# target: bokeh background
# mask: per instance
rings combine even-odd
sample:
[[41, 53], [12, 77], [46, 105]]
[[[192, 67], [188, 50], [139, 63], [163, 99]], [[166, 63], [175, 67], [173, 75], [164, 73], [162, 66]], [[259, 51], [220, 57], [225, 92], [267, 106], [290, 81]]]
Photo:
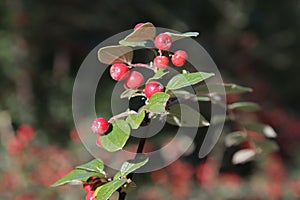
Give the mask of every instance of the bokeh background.
[[[299, 113], [300, 85], [299, 81], [300, 41], [300, 1], [296, 0], [261, 1], [257, 0], [244, 1], [240, 0], [220, 1], [216, 0], [184, 1], [132, 1], [110, 0], [95, 1], [63, 0], [42, 1], [34, 0], [0, 0], [0, 131], [1, 135], [0, 154], [0, 200], [23, 199], [84, 199], [85, 193], [81, 186], [56, 188], [50, 188], [49, 185], [67, 173], [76, 165], [93, 159], [78, 139], [72, 118], [71, 99], [73, 83], [78, 69], [85, 56], [98, 44], [109, 36], [134, 27], [136, 23], [149, 21], [159, 27], [164, 27], [180, 31], [199, 31], [201, 36], [196, 39], [207, 50], [219, 68], [226, 82], [233, 82], [254, 88], [254, 92], [243, 96], [237, 95], [231, 96], [229, 100], [247, 99], [260, 103], [263, 109], [254, 115], [260, 120], [273, 126], [277, 133], [280, 150], [260, 162], [253, 162], [242, 165], [231, 165], [232, 150], [222, 148], [221, 155], [201, 160], [192, 152], [165, 169], [137, 177], [138, 190], [132, 193], [128, 199], [299, 199], [300, 195], [300, 117]], [[110, 117], [110, 101], [108, 92], [101, 91], [101, 97], [97, 101], [97, 110], [105, 117]], [[107, 77], [104, 81], [113, 86], [114, 82]], [[195, 153], [200, 148], [196, 144]], [[162, 136], [163, 141], [170, 139]]]

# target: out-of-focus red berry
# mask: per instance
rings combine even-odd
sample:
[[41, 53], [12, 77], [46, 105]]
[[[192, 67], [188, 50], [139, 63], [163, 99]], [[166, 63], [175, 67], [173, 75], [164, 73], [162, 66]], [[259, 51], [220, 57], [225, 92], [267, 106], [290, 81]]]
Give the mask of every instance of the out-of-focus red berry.
[[93, 197], [94, 191], [89, 191], [87, 194], [85, 199], [88, 200], [97, 200], [95, 199], [97, 198]]
[[134, 71], [133, 72], [132, 71], [127, 79], [126, 78], [125, 84], [127, 88], [131, 88], [134, 89], [139, 87], [143, 84], [144, 80], [144, 77], [140, 72]]
[[33, 128], [29, 125], [22, 125], [20, 126], [19, 126], [16, 132], [17, 132], [17, 137], [21, 142], [26, 143], [27, 143], [33, 139], [35, 135], [35, 132]]
[[135, 25], [134, 30], [135, 30], [142, 26], [144, 23], [139, 23]]
[[15, 155], [19, 154], [22, 150], [24, 146], [22, 142], [17, 138], [15, 137], [11, 137], [13, 138], [8, 139], [6, 144], [6, 148], [9, 154], [14, 155]]

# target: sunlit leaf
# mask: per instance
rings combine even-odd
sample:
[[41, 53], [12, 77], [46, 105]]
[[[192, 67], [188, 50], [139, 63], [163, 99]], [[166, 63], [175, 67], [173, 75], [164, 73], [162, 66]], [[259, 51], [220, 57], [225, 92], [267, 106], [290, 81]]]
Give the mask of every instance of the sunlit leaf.
[[126, 122], [129, 123], [132, 129], [136, 129], [139, 128], [140, 125], [143, 121], [145, 117], [145, 112], [146, 111], [142, 110], [140, 112], [135, 114], [131, 114], [126, 118]]
[[148, 111], [153, 113], [160, 114], [165, 112], [165, 107], [167, 102], [169, 98], [169, 95], [163, 92], [158, 92], [156, 93], [150, 97], [148, 104], [143, 108]]
[[116, 178], [125, 177], [131, 173], [145, 165], [149, 160], [149, 158], [143, 155], [138, 155], [137, 158], [133, 159], [134, 160], [129, 160], [123, 163], [122, 167], [121, 165], [120, 173], [118, 175], [119, 177], [114, 176], [115, 180]]
[[123, 148], [129, 138], [130, 134], [130, 128], [128, 124], [128, 123], [123, 120], [116, 120], [112, 125], [113, 127], [111, 132], [106, 135], [101, 136], [100, 138], [102, 146], [108, 151], [110, 152], [114, 152]]
[[118, 179], [120, 180], [113, 180], [110, 182], [104, 184], [98, 187], [95, 191], [93, 196], [96, 197], [97, 200], [106, 200], [123, 185], [127, 182], [127, 181], [123, 179]]
[[121, 99], [124, 98], [128, 98], [132, 97], [133, 94], [137, 92], [137, 90], [135, 89], [126, 89], [125, 91], [121, 93], [120, 97]]
[[228, 105], [228, 109], [234, 110], [233, 109], [237, 110], [248, 111], [256, 111], [260, 109], [260, 107], [257, 103], [251, 102], [236, 102]]
[[225, 140], [225, 145], [228, 147], [235, 145], [237, 145], [246, 140], [247, 138], [247, 134], [245, 132], [239, 131], [235, 131], [237, 132], [232, 132], [226, 135]]
[[275, 138], [277, 135], [275, 131], [271, 126], [265, 124], [257, 123], [253, 123], [255, 124], [251, 124], [245, 125], [245, 127], [248, 131], [249, 130], [259, 133], [260, 133], [266, 136], [267, 137], [271, 138]]
[[252, 149], [242, 149], [244, 150], [240, 150], [236, 152], [233, 156], [232, 160], [233, 164], [241, 164], [252, 160], [256, 154], [256, 151]]
[[103, 161], [99, 159], [95, 159], [89, 162], [76, 167], [78, 169], [82, 169], [88, 171], [98, 172], [103, 173], [104, 167]]
[[194, 72], [196, 73], [181, 74], [175, 75], [168, 83], [166, 87], [167, 90], [172, 90], [179, 89], [184, 87], [193, 85], [205, 80], [213, 76], [214, 75], [213, 73], [199, 72]]
[[166, 71], [162, 69], [159, 69], [155, 74], [153, 77], [149, 78], [150, 79], [146, 82], [152, 81], [150, 80], [155, 80], [160, 79], [164, 76], [170, 72], [168, 71]]
[[82, 184], [80, 183], [85, 182], [90, 178], [88, 177], [94, 176], [105, 177], [105, 174], [89, 171], [88, 171], [81, 169], [77, 169], [73, 170], [65, 176], [50, 186], [55, 187], [67, 184], [75, 185], [76, 184]]
[[184, 38], [192, 37], [196, 37], [200, 34], [198, 32], [194, 32], [178, 33], [174, 33], [166, 32], [166, 34], [170, 35], [172, 39], [172, 42], [176, 42], [174, 41]]

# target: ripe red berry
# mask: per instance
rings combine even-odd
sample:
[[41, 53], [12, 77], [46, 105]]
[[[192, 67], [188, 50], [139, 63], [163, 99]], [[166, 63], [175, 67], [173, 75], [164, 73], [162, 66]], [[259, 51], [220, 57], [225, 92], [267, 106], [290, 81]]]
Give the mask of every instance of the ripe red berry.
[[172, 59], [171, 59], [173, 64], [178, 67], [180, 67], [184, 64], [187, 57], [187, 55], [185, 51], [179, 50], [177, 51], [176, 51], [172, 57]]
[[109, 125], [108, 121], [104, 118], [96, 118], [92, 123], [91, 128], [94, 133], [99, 134], [103, 134], [109, 129]]
[[144, 23], [139, 23], [135, 25], [134, 30], [135, 30], [142, 26]]
[[128, 88], [136, 88], [140, 87], [143, 83], [144, 81], [144, 77], [140, 72], [134, 71], [132, 72], [131, 72], [128, 78], [127, 78], [125, 82], [125, 86]]
[[128, 66], [123, 63], [115, 63], [111, 66], [110, 71], [110, 73], [111, 77], [115, 80], [124, 80], [128, 75], [127, 71], [128, 73], [129, 69]]
[[94, 191], [89, 191], [86, 196], [85, 200], [97, 200], [95, 199], [97, 198], [93, 197]]
[[169, 61], [168, 57], [164, 56], [157, 56], [154, 60], [154, 62], [155, 66], [162, 69], [167, 67], [169, 63]]
[[163, 92], [164, 88], [162, 84], [158, 82], [154, 81], [152, 81], [147, 84], [146, 85], [144, 91], [146, 97], [149, 98], [154, 94], [158, 92]]
[[164, 33], [160, 33], [162, 34], [157, 35], [154, 41], [154, 43], [155, 47], [161, 50], [167, 50], [171, 47], [172, 43], [172, 39], [171, 38], [168, 34]]
[[83, 186], [84, 190], [87, 192], [93, 191], [92, 190], [92, 186], [93, 188], [92, 184], [88, 183], [84, 183]]

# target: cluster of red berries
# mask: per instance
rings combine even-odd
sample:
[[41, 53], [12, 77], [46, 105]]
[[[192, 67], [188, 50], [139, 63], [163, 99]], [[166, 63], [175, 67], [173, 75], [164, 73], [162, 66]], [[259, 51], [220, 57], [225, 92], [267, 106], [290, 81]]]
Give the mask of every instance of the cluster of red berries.
[[[171, 36], [165, 33], [160, 33], [162, 34], [157, 35], [154, 41], [154, 46], [160, 50], [167, 51], [172, 45], [172, 40]], [[187, 56], [186, 52], [182, 50], [178, 50], [172, 55], [171, 60], [174, 66], [180, 67], [183, 66], [186, 60]], [[158, 55], [154, 60], [154, 62], [155, 66], [161, 69], [162, 69], [166, 68], [169, 64], [169, 59], [168, 57], [163, 55]]]
[[[124, 89], [135, 89], [140, 87], [144, 82], [144, 76], [140, 72], [136, 71], [130, 71], [129, 67], [126, 63], [116, 62], [118, 63], [113, 63], [110, 69], [110, 74], [113, 79], [119, 81], [124, 81]], [[164, 51], [168, 51], [172, 45], [172, 40], [171, 36], [166, 33], [161, 33], [154, 38], [154, 43], [155, 47], [159, 50], [160, 55], [156, 56], [154, 59], [154, 64], [157, 68], [162, 69], [166, 68], [169, 64], [169, 58], [161, 53]], [[92, 123], [91, 128], [94, 133], [98, 134], [97, 143], [101, 147], [100, 140], [100, 135], [107, 133], [111, 124], [106, 119], [102, 118], [96, 118]], [[150, 98], [154, 94], [158, 92], [164, 92], [164, 86], [160, 83], [156, 81], [149, 81], [145, 86], [143, 92], [146, 98]], [[171, 56], [171, 60], [174, 66], [180, 67], [183, 66], [186, 60], [187, 56], [186, 52], [182, 50], [178, 50], [173, 54], [168, 54]], [[139, 22], [134, 28], [135, 31], [140, 28], [144, 24]]]

